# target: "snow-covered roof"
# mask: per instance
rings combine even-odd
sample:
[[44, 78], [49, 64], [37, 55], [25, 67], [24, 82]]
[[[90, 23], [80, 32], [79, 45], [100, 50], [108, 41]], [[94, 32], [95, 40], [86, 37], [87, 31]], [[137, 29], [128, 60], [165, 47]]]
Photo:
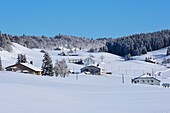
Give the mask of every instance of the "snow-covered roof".
[[93, 66], [101, 69], [103, 68], [94, 64], [91, 64], [86, 67], [91, 66]]
[[31, 64], [27, 63], [21, 63], [21, 65], [23, 65], [35, 71], [43, 71], [41, 69]]
[[151, 77], [153, 76], [149, 73], [145, 73], [147, 74], [143, 74], [142, 76], [139, 77], [142, 78]]
[[145, 73], [147, 74], [144, 74], [138, 77], [134, 78], [135, 79], [145, 79], [149, 78], [150, 79], [151, 78], [156, 80], [159, 81], [161, 81], [155, 78], [153, 77], [155, 76], [153, 76], [149, 73]]

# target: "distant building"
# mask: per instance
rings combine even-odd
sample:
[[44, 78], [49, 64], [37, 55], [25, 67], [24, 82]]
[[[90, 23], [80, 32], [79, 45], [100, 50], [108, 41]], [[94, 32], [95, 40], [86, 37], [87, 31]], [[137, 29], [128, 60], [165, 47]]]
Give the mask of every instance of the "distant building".
[[82, 59], [68, 59], [68, 62], [71, 63], [79, 64], [83, 64]]
[[78, 53], [68, 53], [68, 56], [78, 56]]
[[158, 63], [154, 58], [150, 57], [147, 58], [146, 56], [145, 61], [146, 62], [157, 64]]
[[166, 88], [169, 88], [170, 87], [170, 83], [163, 83], [162, 86]]
[[93, 75], [103, 75], [104, 73], [104, 69], [101, 67], [93, 65], [91, 65], [81, 68], [81, 73], [84, 72], [85, 73], [89, 73]]
[[137, 84], [142, 84], [155, 85], [160, 85], [160, 83], [161, 81], [157, 79], [152, 76], [150, 76], [152, 75], [148, 73], [146, 74], [145, 74], [139, 77], [137, 77], [131, 80], [133, 81], [130, 82]]
[[8, 71], [18, 72], [25, 73], [33, 74], [37, 75], [41, 75], [41, 72], [42, 70], [35, 66], [31, 64], [27, 63], [18, 63], [20, 64], [16, 64], [6, 67], [5, 69]]
[[64, 52], [62, 52], [57, 55], [61, 56], [66, 56], [66, 53]]
[[88, 57], [84, 59], [83, 62], [85, 66], [92, 65], [90, 64], [95, 64], [95, 60], [91, 57]]

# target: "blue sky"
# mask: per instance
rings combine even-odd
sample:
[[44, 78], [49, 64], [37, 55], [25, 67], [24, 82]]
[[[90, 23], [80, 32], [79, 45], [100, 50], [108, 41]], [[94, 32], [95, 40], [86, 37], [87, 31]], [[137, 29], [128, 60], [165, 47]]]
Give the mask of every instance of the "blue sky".
[[24, 34], [29, 35], [35, 35], [39, 36], [43, 35], [50, 36], [54, 36], [59, 33], [64, 34], [85, 37], [91, 38], [112, 37], [114, 38], [128, 35], [136, 33], [157, 31], [164, 29], [170, 29], [170, 0], [0, 0], [0, 30], [4, 33], [8, 33], [14, 35], [20, 35]]

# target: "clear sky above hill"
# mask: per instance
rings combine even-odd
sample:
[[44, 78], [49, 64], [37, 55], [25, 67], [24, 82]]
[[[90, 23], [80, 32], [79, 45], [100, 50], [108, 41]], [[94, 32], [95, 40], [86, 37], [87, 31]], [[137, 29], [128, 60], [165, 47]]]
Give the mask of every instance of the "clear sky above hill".
[[54, 36], [59, 33], [64, 34], [85, 37], [93, 38], [106, 37], [111, 37], [115, 38], [118, 37], [132, 34], [136, 33], [157, 31], [164, 29], [170, 29], [170, 0], [0, 0], [0, 9], [1, 13], [0, 18], [0, 30], [4, 33], [8, 33], [14, 35], [20, 35], [24, 34], [29, 35], [39, 35]]

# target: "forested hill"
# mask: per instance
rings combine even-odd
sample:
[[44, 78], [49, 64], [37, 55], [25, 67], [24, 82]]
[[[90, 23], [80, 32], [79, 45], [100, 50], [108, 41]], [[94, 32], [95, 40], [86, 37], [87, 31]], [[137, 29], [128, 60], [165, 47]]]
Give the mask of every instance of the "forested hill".
[[0, 33], [0, 48], [3, 49], [8, 50], [6, 51], [11, 51], [10, 46], [12, 41], [13, 42], [14, 42], [29, 48], [33, 48], [50, 49], [54, 49], [59, 47], [70, 48], [88, 48], [86, 49], [95, 48], [99, 48], [105, 45], [106, 43], [105, 41], [101, 40], [96, 40], [85, 38], [77, 37], [73, 36], [61, 35], [60, 34], [55, 36], [56, 37], [49, 37], [51, 38], [44, 36], [28, 36], [24, 35], [20, 36], [13, 36], [8, 34], [4, 34]]
[[157, 50], [165, 47], [170, 46], [170, 30], [164, 30], [160, 31], [151, 33], [145, 33], [137, 34], [120, 38], [114, 39], [107, 42], [106, 45], [108, 49], [107, 51], [110, 53], [116, 54], [117, 55], [124, 56], [130, 53], [133, 56], [141, 55], [142, 54], [146, 54], [147, 52]]
[[50, 49], [54, 49], [58, 47], [73, 48], [71, 47], [86, 49], [90, 49], [92, 48], [98, 51], [103, 51], [111, 53], [118, 55], [123, 56], [130, 54], [133, 56], [144, 54], [145, 54], [150, 51], [157, 50], [165, 47], [170, 46], [170, 30], [161, 30], [163, 31], [159, 31], [151, 33], [143, 33], [119, 38], [115, 39], [111, 38], [102, 38], [94, 40], [92, 39], [77, 37], [73, 36], [61, 35], [60, 34], [50, 38], [45, 36], [28, 36], [24, 35], [20, 36], [14, 36], [6, 34], [4, 34], [0, 32], [0, 50], [4, 49], [8, 51], [11, 51], [11, 42], [14, 42], [22, 45], [29, 48], [33, 48]]

